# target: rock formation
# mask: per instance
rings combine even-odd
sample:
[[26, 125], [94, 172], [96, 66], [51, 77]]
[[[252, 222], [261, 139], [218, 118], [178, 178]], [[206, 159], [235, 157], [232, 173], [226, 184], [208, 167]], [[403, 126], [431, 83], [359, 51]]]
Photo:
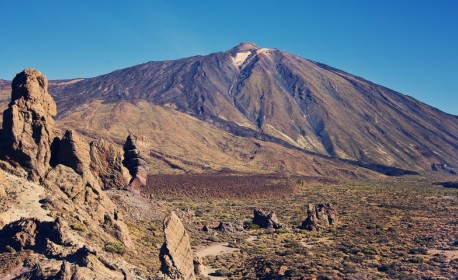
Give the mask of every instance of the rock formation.
[[135, 193], [140, 193], [142, 188], [146, 186], [146, 182], [148, 173], [146, 162], [143, 157], [141, 153], [140, 147], [138, 142], [140, 142], [138, 138], [134, 135], [130, 134], [127, 138], [125, 143], [123, 147], [124, 151], [124, 158], [123, 162], [124, 166], [128, 169], [130, 174], [132, 177], [127, 188], [131, 191]]
[[95, 177], [99, 179], [100, 184], [104, 190], [109, 189], [122, 189], [126, 187], [128, 183], [128, 170], [122, 165], [122, 154], [119, 148], [105, 140], [99, 139], [90, 143], [90, 157], [91, 159], [90, 168]]
[[[27, 69], [17, 75], [13, 82], [12, 99], [7, 110], [5, 109], [0, 148], [2, 158], [1, 167], [23, 174], [24, 169], [30, 179], [40, 183], [37, 187], [43, 187], [46, 191], [44, 198], [40, 198], [41, 210], [45, 209], [45, 214], [35, 217], [23, 218], [19, 220], [12, 218], [0, 231], [0, 252], [16, 254], [10, 258], [21, 264], [19, 270], [22, 274], [16, 279], [56, 279], [123, 279], [126, 273], [123, 269], [123, 264], [111, 265], [112, 261], [99, 253], [104, 251], [104, 245], [110, 242], [122, 242], [127, 249], [134, 249], [128, 231], [121, 214], [108, 195], [102, 191], [101, 183], [110, 185], [110, 175], [102, 178], [95, 177], [105, 169], [109, 168], [114, 164], [108, 163], [93, 173], [91, 167], [93, 157], [101, 161], [112, 156], [103, 153], [100, 145], [93, 149], [94, 154], [92, 158], [89, 144], [74, 131], [68, 130], [60, 140], [59, 131], [55, 129], [53, 117], [56, 113], [56, 105], [47, 91], [47, 80], [40, 72], [32, 69]], [[72, 229], [76, 230], [75, 224], [87, 234], [77, 236], [70, 231], [67, 223], [72, 223]], [[56, 263], [61, 266], [61, 272], [49, 267]], [[0, 271], [0, 278], [10, 277]], [[117, 165], [119, 170], [120, 154], [118, 153]], [[95, 248], [89, 249], [85, 244], [90, 244]]]
[[214, 228], [217, 231], [232, 233], [238, 232], [240, 231], [244, 231], [243, 224], [239, 223], [241, 222], [237, 220], [236, 221], [232, 223], [230, 222], [225, 222], [221, 221], [218, 226]]
[[259, 210], [255, 209], [254, 212], [254, 217], [252, 223], [257, 225], [262, 228], [271, 228], [275, 229], [284, 228], [285, 226], [279, 222], [275, 212], [271, 212], [269, 213], [262, 211], [264, 210]]
[[45, 76], [36, 70], [29, 68], [20, 73], [13, 79], [11, 101], [3, 114], [2, 132], [0, 137], [0, 147], [1, 157], [8, 160], [14, 165], [23, 167], [27, 172], [30, 179], [36, 181], [43, 177], [50, 167], [51, 155], [51, 145], [56, 135], [53, 118], [57, 112], [55, 103], [48, 92], [48, 82]]
[[194, 273], [197, 275], [207, 276], [208, 275], [208, 271], [206, 266], [203, 263], [202, 258], [198, 256], [194, 256], [193, 262], [194, 266]]
[[0, 245], [0, 252], [4, 252], [13, 250], [16, 251], [28, 250], [41, 251], [50, 251], [48, 249], [50, 242], [59, 245], [68, 244], [68, 226], [60, 219], [58, 219], [54, 222], [43, 222], [33, 218], [31, 219], [23, 219], [4, 226], [0, 231], [0, 239], [2, 242]]
[[177, 215], [173, 211], [164, 219], [164, 243], [160, 251], [160, 257], [161, 263], [160, 274], [163, 274], [158, 278], [167, 279], [182, 279], [186, 280], [191, 279], [195, 279], [193, 259], [194, 259], [193, 253], [190, 246], [190, 239], [183, 225]]
[[312, 204], [308, 204], [307, 217], [301, 224], [300, 228], [313, 231], [314, 230], [319, 230], [327, 227], [330, 225], [334, 225], [337, 221], [337, 212], [331, 203], [322, 203], [316, 205], [316, 206]]
[[89, 171], [90, 158], [89, 149], [89, 144], [80, 137], [77, 133], [72, 130], [67, 130], [62, 138], [59, 142], [57, 152], [56, 159], [58, 164], [62, 164], [71, 168], [80, 175], [84, 175], [82, 174]]

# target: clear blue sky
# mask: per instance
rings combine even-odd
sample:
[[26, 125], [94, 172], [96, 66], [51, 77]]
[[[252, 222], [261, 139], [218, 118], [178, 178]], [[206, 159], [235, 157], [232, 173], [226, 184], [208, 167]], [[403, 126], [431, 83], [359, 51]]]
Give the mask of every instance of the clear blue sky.
[[368, 0], [260, 1], [212, 1], [208, 0], [180, 1], [169, 0], [165, 1], [67, 0], [38, 0], [31, 1], [3, 0], [0, 4], [1, 39], [0, 44], [0, 79], [12, 79], [16, 73], [26, 67], [35, 67], [52, 79], [91, 77], [152, 60], [165, 60], [226, 50], [243, 41], [251, 41], [263, 47], [278, 48], [335, 67], [412, 96], [446, 112], [458, 115], [458, 0], [427, 1]]

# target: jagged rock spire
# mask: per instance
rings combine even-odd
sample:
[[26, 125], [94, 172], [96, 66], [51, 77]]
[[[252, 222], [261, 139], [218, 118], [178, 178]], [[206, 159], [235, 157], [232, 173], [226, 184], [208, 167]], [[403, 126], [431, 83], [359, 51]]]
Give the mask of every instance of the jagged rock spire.
[[48, 83], [47, 79], [40, 71], [30, 68], [28, 68], [16, 75], [12, 82], [12, 90], [11, 101], [3, 114], [2, 132], [0, 138], [0, 153], [2, 158], [7, 159], [14, 164], [23, 167], [28, 173], [30, 179], [37, 181], [44, 176], [50, 167], [51, 155], [51, 146], [56, 134], [53, 116], [57, 113], [56, 105], [52, 97], [48, 92]]

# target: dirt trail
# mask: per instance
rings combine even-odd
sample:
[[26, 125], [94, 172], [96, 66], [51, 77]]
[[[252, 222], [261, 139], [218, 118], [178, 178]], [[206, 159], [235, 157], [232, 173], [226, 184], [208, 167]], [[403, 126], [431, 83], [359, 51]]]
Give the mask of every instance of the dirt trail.
[[[217, 256], [229, 253], [240, 251], [239, 249], [235, 248], [228, 247], [229, 243], [225, 242], [226, 243], [219, 243], [206, 247], [200, 249], [196, 251], [196, 255], [200, 257], [213, 256]], [[210, 279], [226, 279], [226, 277], [217, 276], [213, 276], [217, 269], [212, 267], [207, 266], [206, 269], [208, 273], [207, 277]]]
[[196, 255], [200, 257], [212, 256], [216, 256], [235, 252], [240, 250], [236, 248], [234, 248], [228, 247], [229, 243], [225, 242], [227, 243], [220, 243], [216, 244], [197, 250]]

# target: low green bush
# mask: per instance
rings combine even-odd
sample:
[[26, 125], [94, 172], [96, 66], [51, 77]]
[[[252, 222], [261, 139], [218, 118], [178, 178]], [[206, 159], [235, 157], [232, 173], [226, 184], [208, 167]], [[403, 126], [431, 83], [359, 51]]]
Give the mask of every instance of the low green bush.
[[104, 245], [105, 251], [119, 254], [121, 255], [125, 253], [125, 247], [123, 243], [117, 241], [113, 242], [109, 242]]

